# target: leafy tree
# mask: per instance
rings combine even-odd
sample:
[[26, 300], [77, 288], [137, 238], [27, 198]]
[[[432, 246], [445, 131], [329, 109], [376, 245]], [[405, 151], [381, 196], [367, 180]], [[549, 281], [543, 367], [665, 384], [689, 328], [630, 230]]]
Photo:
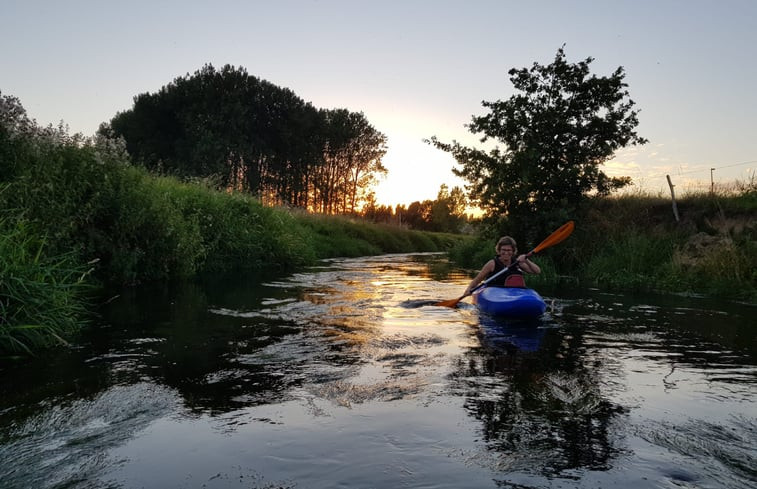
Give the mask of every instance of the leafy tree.
[[488, 217], [505, 216], [516, 226], [547, 228], [574, 212], [591, 192], [606, 194], [631, 183], [630, 177], [608, 177], [599, 167], [614, 156], [615, 151], [626, 146], [647, 143], [634, 131], [638, 124], [637, 113], [626, 89], [624, 68], [620, 67], [609, 76], [600, 77], [590, 74], [591, 57], [574, 64], [568, 63], [562, 46], [551, 64], [545, 66], [536, 63], [529, 69], [512, 69], [508, 72], [513, 86], [519, 93], [504, 101], [482, 102], [490, 113], [473, 118], [468, 130], [481, 136], [481, 143], [491, 139], [503, 144], [488, 151], [464, 146], [455, 141], [451, 144], [441, 142], [434, 136], [430, 143], [454, 156], [461, 167], [453, 170], [467, 181], [471, 199], [487, 213]]
[[442, 184], [438, 193], [437, 198], [431, 205], [430, 225], [432, 230], [443, 232], [459, 232], [466, 220], [465, 211], [467, 200], [463, 191], [460, 187], [455, 187], [450, 191], [446, 184]]
[[313, 182], [317, 209], [323, 213], [354, 213], [360, 202], [365, 200], [372, 185], [377, 181], [377, 177], [387, 171], [383, 166], [381, 160], [386, 152], [386, 137], [370, 125], [368, 121], [362, 113], [354, 113], [344, 109], [322, 110], [326, 124], [326, 140], [323, 153], [323, 163], [315, 172]]
[[134, 108], [117, 114], [111, 121], [100, 128], [100, 134], [124, 138], [129, 153], [139, 162], [151, 170], [168, 173], [187, 179], [196, 178], [211, 179], [221, 187], [255, 194], [266, 205], [282, 204], [330, 213], [352, 213], [364, 200], [378, 175], [387, 172], [380, 162], [386, 151], [386, 137], [370, 125], [362, 113], [353, 113], [344, 109], [320, 110], [305, 102], [292, 92], [250, 75], [243, 69], [227, 65], [218, 71], [210, 64], [190, 76], [179, 77], [156, 93], [143, 93], [134, 98]]
[[424, 200], [423, 202], [417, 201], [412, 202], [407, 208], [403, 220], [410, 228], [421, 230], [432, 230], [432, 212], [433, 200]]
[[371, 195], [362, 209], [362, 214], [364, 218], [377, 222], [394, 223], [419, 230], [456, 233], [461, 231], [468, 222], [468, 217], [465, 213], [467, 205], [467, 199], [462, 188], [454, 187], [451, 191], [446, 184], [441, 184], [436, 200], [415, 201], [408, 206], [397, 204], [394, 210], [389, 206], [378, 206], [375, 201], [375, 196]]

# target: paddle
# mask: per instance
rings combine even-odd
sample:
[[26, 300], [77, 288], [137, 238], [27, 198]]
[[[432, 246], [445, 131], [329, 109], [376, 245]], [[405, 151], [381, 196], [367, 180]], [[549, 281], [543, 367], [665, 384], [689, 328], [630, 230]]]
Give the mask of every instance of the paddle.
[[[561, 242], [571, 235], [574, 229], [574, 221], [569, 221], [552, 233], [530, 252], [526, 254], [527, 258], [534, 254]], [[460, 301], [480, 288], [484, 287], [493, 280], [505, 272], [515, 263], [501, 270], [481, 283], [468, 293], [456, 299], [452, 299], [439, 302], [435, 304], [436, 306], [449, 307], [456, 307]]]

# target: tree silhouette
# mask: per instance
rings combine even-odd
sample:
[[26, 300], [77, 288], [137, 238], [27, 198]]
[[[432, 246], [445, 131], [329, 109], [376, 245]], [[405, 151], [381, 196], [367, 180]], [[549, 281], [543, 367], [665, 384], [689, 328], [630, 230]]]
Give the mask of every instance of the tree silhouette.
[[482, 102], [489, 114], [472, 118], [469, 131], [482, 136], [480, 141], [494, 140], [502, 144], [489, 151], [441, 142], [434, 136], [429, 143], [452, 154], [460, 165], [454, 172], [469, 182], [470, 198], [490, 216], [506, 216], [517, 225], [534, 227], [535, 219], [541, 219], [541, 227], [549, 229], [558, 221], [574, 211], [592, 190], [604, 195], [629, 184], [631, 177], [608, 177], [599, 167], [613, 156], [615, 151], [626, 146], [647, 143], [635, 133], [638, 120], [624, 82], [625, 72], [621, 66], [609, 76], [601, 77], [590, 74], [591, 57], [578, 63], [568, 63], [562, 46], [552, 63], [546, 66], [536, 63], [529, 69], [510, 69], [509, 74], [514, 87], [519, 93], [504, 101]]

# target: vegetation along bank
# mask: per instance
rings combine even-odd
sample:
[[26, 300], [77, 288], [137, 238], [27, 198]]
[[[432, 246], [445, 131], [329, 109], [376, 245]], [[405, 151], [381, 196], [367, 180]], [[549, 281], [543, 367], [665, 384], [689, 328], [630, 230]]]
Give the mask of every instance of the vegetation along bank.
[[[552, 63], [509, 71], [518, 96], [483, 104], [491, 112], [474, 118], [468, 128], [482, 140], [493, 139], [500, 145], [488, 152], [430, 138], [428, 143], [452, 154], [461, 166], [454, 171], [468, 181], [468, 193], [442, 186], [437, 199], [391, 208], [377, 205], [371, 187], [386, 171], [381, 164], [386, 140], [360, 112], [315, 108], [292, 93], [228, 66], [219, 71], [208, 65], [192, 76], [180, 77], [154, 94], [138, 95], [132, 109], [118, 114], [91, 138], [69, 134], [65, 127], [38, 127], [15, 97], [0, 95], [0, 357], [28, 354], [48, 346], [65, 344], [79, 329], [96, 296], [109, 287], [186, 278], [235, 270], [253, 274], [297, 269], [325, 257], [420, 251], [449, 251], [452, 260], [473, 272], [492, 256], [495, 239], [504, 234], [514, 235], [525, 252], [570, 218], [578, 224], [574, 235], [539, 258], [544, 273], [528, 282], [535, 287], [566, 283], [622, 290], [656, 290], [703, 293], [739, 300], [757, 301], [757, 187], [749, 181], [733, 192], [687, 196], [677, 203], [682, 220], [675, 221], [666, 197], [627, 193], [631, 178], [607, 176], [599, 167], [620, 148], [647, 142], [635, 132], [638, 120], [626, 88], [622, 67], [604, 78], [590, 75], [591, 58], [570, 64], [561, 48]], [[485, 214], [479, 221], [463, 213], [468, 201], [477, 204]]]
[[174, 177], [156, 175], [134, 164], [121, 143], [101, 136], [90, 139], [69, 135], [64, 128], [41, 128], [28, 118], [17, 99], [2, 96], [2, 118], [0, 128], [0, 356], [27, 354], [44, 347], [64, 343], [79, 329], [94, 298], [106, 287], [175, 279], [236, 270], [253, 274], [276, 270], [282, 272], [315, 263], [319, 258], [417, 251], [445, 251], [462, 238], [458, 235], [416, 230], [265, 205], [246, 193], [221, 191], [201, 181], [187, 182]]

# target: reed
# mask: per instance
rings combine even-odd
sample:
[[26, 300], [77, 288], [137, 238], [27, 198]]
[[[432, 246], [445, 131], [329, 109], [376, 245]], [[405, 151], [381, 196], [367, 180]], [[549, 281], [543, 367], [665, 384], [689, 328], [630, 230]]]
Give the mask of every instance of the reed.
[[73, 253], [46, 257], [44, 240], [38, 237], [24, 221], [13, 222], [0, 217], [0, 355], [7, 357], [20, 354], [30, 354], [37, 350], [55, 345], [65, 344], [82, 326], [87, 316], [88, 306], [86, 295], [90, 288], [86, 281], [87, 269], [78, 263]]

